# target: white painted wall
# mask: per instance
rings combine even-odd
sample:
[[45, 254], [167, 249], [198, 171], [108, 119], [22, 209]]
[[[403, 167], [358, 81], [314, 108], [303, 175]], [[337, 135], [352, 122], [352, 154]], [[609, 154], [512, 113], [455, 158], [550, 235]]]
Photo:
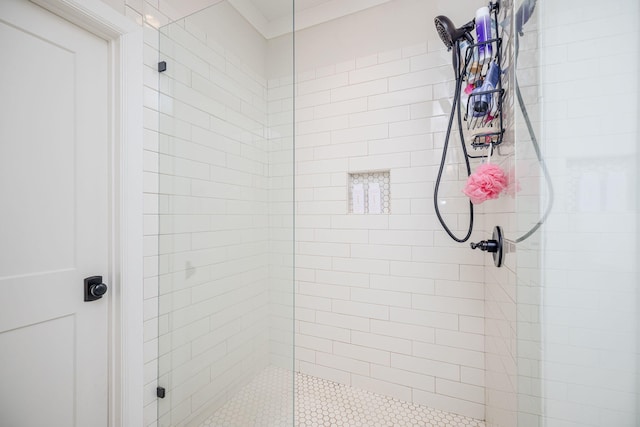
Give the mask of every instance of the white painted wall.
[[144, 64], [144, 162], [143, 167], [145, 172], [144, 181], [144, 232], [145, 236], [144, 255], [144, 294], [143, 316], [145, 321], [144, 326], [144, 425], [156, 425], [157, 413], [157, 401], [155, 390], [157, 385], [158, 323], [158, 303], [157, 299], [158, 289], [158, 265], [157, 246], [152, 238], [158, 234], [158, 201], [157, 192], [153, 192], [152, 188], [157, 188], [157, 158], [158, 136], [158, 118], [157, 114], [158, 104], [157, 52], [158, 40], [157, 26], [168, 22], [167, 16], [158, 10], [158, 3], [154, 1], [138, 0], [102, 0], [107, 4], [144, 28], [144, 55], [140, 59]]

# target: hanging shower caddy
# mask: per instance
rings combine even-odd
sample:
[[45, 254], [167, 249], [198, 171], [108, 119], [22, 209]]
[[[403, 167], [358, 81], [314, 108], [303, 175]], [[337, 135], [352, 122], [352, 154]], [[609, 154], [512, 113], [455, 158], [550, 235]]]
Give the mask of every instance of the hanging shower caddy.
[[[464, 67], [464, 81], [466, 88], [474, 88], [468, 95], [464, 120], [471, 139], [470, 145], [474, 148], [487, 148], [491, 149], [501, 143], [504, 135], [503, 114], [502, 110], [504, 90], [502, 86], [502, 38], [498, 36], [498, 23], [499, 1], [489, 3], [491, 22], [490, 37], [485, 41], [466, 45], [461, 51]], [[497, 78], [494, 86], [484, 82], [497, 71]], [[483, 84], [490, 87], [486, 90], [482, 88]]]
[[[449, 228], [440, 212], [439, 190], [446, 161], [447, 152], [454, 120], [457, 114], [461, 147], [464, 157], [467, 175], [471, 176], [470, 159], [486, 156], [469, 156], [466, 143], [470, 139], [472, 148], [488, 148], [490, 155], [494, 147], [502, 143], [504, 132], [502, 106], [504, 93], [501, 80], [502, 70], [502, 40], [498, 35], [498, 23], [499, 0], [489, 2], [489, 6], [478, 9], [474, 20], [458, 27], [447, 17], [443, 15], [435, 16], [434, 22], [438, 35], [448, 50], [453, 49], [452, 62], [455, 78], [455, 92], [444, 141], [440, 165], [434, 187], [433, 200], [435, 213], [445, 232], [455, 241], [461, 243], [466, 242], [472, 235], [474, 213], [472, 200], [469, 201], [469, 224], [465, 236], [459, 237]], [[462, 113], [463, 96], [462, 91], [463, 85], [467, 94], [464, 118], [470, 135], [465, 137]], [[477, 40], [471, 34], [475, 27]]]

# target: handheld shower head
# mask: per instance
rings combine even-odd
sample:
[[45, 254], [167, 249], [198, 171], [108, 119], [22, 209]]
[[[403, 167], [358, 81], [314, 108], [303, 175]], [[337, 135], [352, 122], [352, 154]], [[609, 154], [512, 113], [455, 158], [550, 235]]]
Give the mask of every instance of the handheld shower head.
[[447, 49], [451, 49], [453, 45], [453, 37], [450, 30], [455, 28], [451, 20], [445, 16], [440, 15], [440, 16], [435, 17], [434, 22], [439, 36], [447, 48]]
[[446, 16], [441, 15], [434, 18], [434, 22], [439, 36], [449, 51], [452, 48], [456, 41], [464, 37], [471, 43], [473, 43], [473, 39], [469, 33], [474, 29], [475, 24], [473, 20], [465, 24], [461, 28], [456, 28], [452, 21]]

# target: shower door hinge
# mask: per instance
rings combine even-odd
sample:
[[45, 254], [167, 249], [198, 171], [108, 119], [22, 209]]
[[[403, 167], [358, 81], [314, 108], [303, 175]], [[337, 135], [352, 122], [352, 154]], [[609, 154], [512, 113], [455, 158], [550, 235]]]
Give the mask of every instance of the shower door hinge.
[[158, 64], [158, 72], [162, 72], [166, 71], [167, 67], [166, 61], [160, 61]]
[[165, 398], [166, 392], [165, 388], [163, 387], [157, 387], [156, 392], [157, 397], [160, 398]]

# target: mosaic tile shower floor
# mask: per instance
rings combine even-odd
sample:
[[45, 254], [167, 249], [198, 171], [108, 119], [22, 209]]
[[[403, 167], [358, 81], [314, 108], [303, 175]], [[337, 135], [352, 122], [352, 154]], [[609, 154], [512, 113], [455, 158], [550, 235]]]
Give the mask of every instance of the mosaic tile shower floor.
[[[296, 389], [295, 400], [296, 412], [295, 427], [391, 427], [397, 426], [448, 427], [485, 427], [485, 422], [398, 400], [315, 377], [297, 373], [295, 384]], [[291, 372], [270, 366], [262, 372], [213, 415], [204, 421], [199, 427], [292, 427], [291, 420], [292, 390]]]

